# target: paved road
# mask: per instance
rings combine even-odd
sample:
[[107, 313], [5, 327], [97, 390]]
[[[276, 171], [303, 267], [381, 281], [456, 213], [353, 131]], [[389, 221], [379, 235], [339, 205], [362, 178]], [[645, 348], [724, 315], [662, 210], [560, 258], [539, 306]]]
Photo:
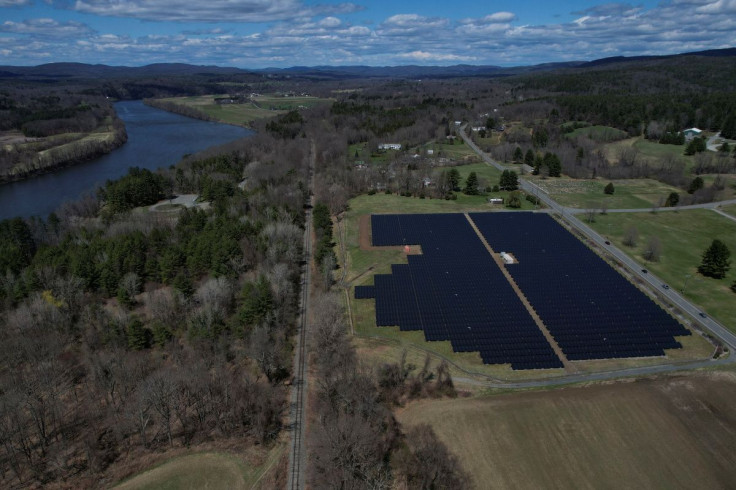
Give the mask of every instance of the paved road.
[[706, 146], [709, 151], [714, 151], [714, 152], [718, 151], [719, 148], [721, 144], [720, 143], [716, 143], [716, 140], [721, 139], [721, 136], [719, 131], [718, 133], [708, 138], [707, 143], [706, 141]]
[[[292, 435], [289, 458], [287, 489], [305, 489], [306, 452], [305, 439], [306, 430], [305, 415], [308, 388], [307, 381], [307, 345], [308, 310], [310, 303], [311, 263], [311, 229], [312, 219], [310, 206], [305, 213], [305, 228], [303, 240], [304, 252], [304, 263], [301, 276], [300, 312], [298, 330], [294, 352], [292, 388], [290, 411], [290, 424]], [[310, 204], [314, 205], [312, 196], [315, 154], [315, 146], [312, 142], [310, 157], [308, 186], [310, 198]]]
[[[722, 325], [708, 317], [701, 316], [701, 310], [684, 298], [673, 288], [665, 289], [662, 280], [642, 267], [622, 251], [612, 245], [608, 245], [603, 237], [574, 215], [582, 210], [567, 208], [560, 205], [538, 186], [520, 177], [520, 188], [530, 194], [538, 196], [541, 201], [589, 239], [605, 250], [628, 268], [630, 272], [659, 293], [682, 311], [690, 315], [695, 321], [703, 326], [728, 346], [731, 353], [736, 349], [736, 336]], [[497, 386], [515, 387], [552, 386], [553, 385], [614, 378], [624, 376], [642, 375], [663, 372], [704, 367], [736, 362], [736, 356], [730, 354], [726, 359], [699, 361], [688, 363], [645, 367], [604, 373], [573, 375], [555, 379], [516, 383], [507, 383]], [[460, 133], [465, 142], [488, 164], [500, 170], [505, 168], [479, 149], [465, 133], [463, 126]], [[715, 203], [709, 203], [695, 207], [715, 207]], [[639, 209], [635, 212], [647, 211]], [[735, 200], [720, 203], [729, 203]], [[492, 386], [491, 382], [485, 385]]]
[[[736, 199], [729, 199], [731, 200], [718, 201], [714, 202], [690, 205], [673, 207], [656, 207], [657, 212], [668, 212], [684, 210], [699, 209], [712, 209], [718, 211], [718, 207], [732, 204], [736, 204]], [[608, 213], [639, 213], [648, 211], [651, 208], [625, 208], [623, 209], [609, 209], [605, 211]], [[564, 207], [566, 212], [572, 214], [582, 214], [588, 212], [590, 208], [586, 209]], [[541, 187], [534, 185], [541, 193], [547, 193]]]

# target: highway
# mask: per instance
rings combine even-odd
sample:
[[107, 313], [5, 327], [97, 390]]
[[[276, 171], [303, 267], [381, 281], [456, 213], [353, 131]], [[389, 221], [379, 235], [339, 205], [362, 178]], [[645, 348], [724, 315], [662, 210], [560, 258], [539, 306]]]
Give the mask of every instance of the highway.
[[[513, 387], [543, 386], [592, 380], [609, 379], [616, 377], [651, 374], [661, 372], [696, 368], [736, 362], [736, 357], [732, 353], [736, 348], [736, 336], [724, 326], [707, 316], [701, 316], [702, 311], [696, 306], [683, 297], [672, 287], [665, 289], [660, 278], [643, 268], [626, 254], [613, 245], [606, 244], [606, 239], [575, 216], [584, 210], [568, 208], [560, 205], [538, 186], [520, 177], [520, 188], [527, 193], [537, 196], [552, 212], [557, 213], [569, 224], [628, 268], [632, 275], [640, 279], [651, 288], [678, 308], [690, 316], [727, 346], [730, 352], [727, 358], [717, 360], [697, 361], [689, 363], [655, 366], [603, 373], [564, 376], [564, 380], [559, 379], [518, 383], [505, 383], [498, 386]], [[480, 149], [465, 133], [463, 125], [459, 132], [464, 141], [488, 164], [500, 170], [508, 169], [494, 160]], [[714, 208], [719, 205], [736, 202], [736, 200], [718, 202], [679, 208]], [[641, 212], [646, 210], [623, 210], [623, 212]], [[616, 212], [616, 210], [607, 210], [607, 212]]]

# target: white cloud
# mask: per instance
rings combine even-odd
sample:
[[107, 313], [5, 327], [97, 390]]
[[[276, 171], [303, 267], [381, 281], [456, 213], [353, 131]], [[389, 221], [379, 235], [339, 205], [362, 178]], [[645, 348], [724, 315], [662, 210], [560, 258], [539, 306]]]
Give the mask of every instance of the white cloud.
[[342, 23], [340, 19], [330, 16], [332, 17], [327, 17], [319, 21], [319, 25], [323, 27], [330, 28], [338, 27]]
[[40, 18], [38, 19], [31, 19], [20, 22], [6, 21], [0, 25], [0, 32], [32, 35], [39, 37], [77, 37], [91, 34], [93, 30], [84, 24], [72, 21], [62, 23], [50, 18]]
[[410, 59], [424, 62], [431, 61], [439, 62], [456, 61], [468, 61], [475, 60], [475, 57], [444, 53], [432, 53], [418, 50], [413, 52], [397, 54], [396, 57], [402, 59]]
[[76, 0], [74, 4], [67, 7], [81, 12], [103, 16], [124, 17], [161, 21], [200, 22], [242, 22], [257, 23], [302, 18], [308, 18], [318, 15], [341, 14], [359, 11], [361, 7], [351, 3], [306, 5], [300, 0], [208, 0], [204, 1], [180, 0]]
[[30, 4], [30, 0], [0, 0], [0, 8], [3, 7], [12, 7], [28, 5]]
[[731, 14], [736, 13], [736, 0], [718, 0], [701, 6], [696, 9], [699, 13], [718, 14]]

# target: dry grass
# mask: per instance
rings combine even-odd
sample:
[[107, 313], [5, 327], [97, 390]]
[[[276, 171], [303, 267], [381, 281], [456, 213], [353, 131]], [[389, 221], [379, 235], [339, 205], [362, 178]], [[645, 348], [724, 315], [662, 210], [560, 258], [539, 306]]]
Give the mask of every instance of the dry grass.
[[143, 472], [126, 480], [114, 488], [122, 490], [135, 489], [168, 489], [172, 490], [187, 489], [245, 489], [256, 488], [268, 473], [276, 466], [284, 451], [284, 445], [282, 442], [269, 451], [251, 451], [246, 455], [213, 452], [197, 453], [176, 457]]
[[406, 426], [429, 422], [471, 475], [477, 488], [557, 488], [561, 489], [680, 488], [731, 488], [736, 478], [736, 412], [732, 408], [736, 400], [736, 377], [733, 372], [691, 374], [631, 382], [610, 383], [548, 391], [494, 395], [480, 398], [417, 402], [399, 413], [397, 418]]

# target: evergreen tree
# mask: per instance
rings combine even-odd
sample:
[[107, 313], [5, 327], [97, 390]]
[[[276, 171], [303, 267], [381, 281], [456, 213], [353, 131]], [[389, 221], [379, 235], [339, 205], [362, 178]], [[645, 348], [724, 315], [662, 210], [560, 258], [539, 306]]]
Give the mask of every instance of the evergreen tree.
[[459, 171], [455, 168], [453, 168], [448, 171], [447, 181], [452, 191], [459, 191], [460, 176]]
[[479, 193], [478, 184], [479, 186], [478, 178], [476, 172], [470, 172], [466, 180], [466, 184], [463, 192], [468, 195], [478, 195]]
[[529, 166], [533, 168], [535, 160], [535, 155], [532, 149], [528, 149], [524, 157], [524, 163]]
[[730, 267], [730, 251], [726, 245], [720, 239], [714, 239], [709, 248], [704, 252], [701, 264], [698, 268], [698, 272], [704, 275], [718, 279], [723, 278]]
[[679, 194], [676, 192], [671, 192], [668, 197], [665, 203], [666, 208], [667, 207], [676, 207], [679, 202]]
[[547, 166], [549, 173], [549, 177], [561, 177], [561, 162], [559, 158], [555, 153], [547, 152], [544, 157], [543, 164]]
[[699, 175], [698, 177], [694, 178], [691, 182], [688, 189], [688, 193], [691, 194], [695, 193], [696, 191], [702, 189], [704, 185], [704, 181], [703, 180]]
[[150, 345], [150, 340], [151, 334], [150, 330], [146, 329], [140, 319], [135, 318], [127, 326], [126, 332], [128, 347], [132, 350], [142, 350], [146, 348]]
[[504, 170], [501, 175], [499, 182], [499, 186], [501, 190], [510, 190], [512, 191], [518, 189], [518, 176], [515, 171], [509, 170]]
[[521, 163], [524, 157], [524, 155], [522, 149], [518, 146], [517, 146], [513, 154], [513, 161], [517, 163]]
[[605, 186], [604, 191], [604, 193], [608, 195], [613, 195], [615, 190], [612, 182], [610, 182]]

